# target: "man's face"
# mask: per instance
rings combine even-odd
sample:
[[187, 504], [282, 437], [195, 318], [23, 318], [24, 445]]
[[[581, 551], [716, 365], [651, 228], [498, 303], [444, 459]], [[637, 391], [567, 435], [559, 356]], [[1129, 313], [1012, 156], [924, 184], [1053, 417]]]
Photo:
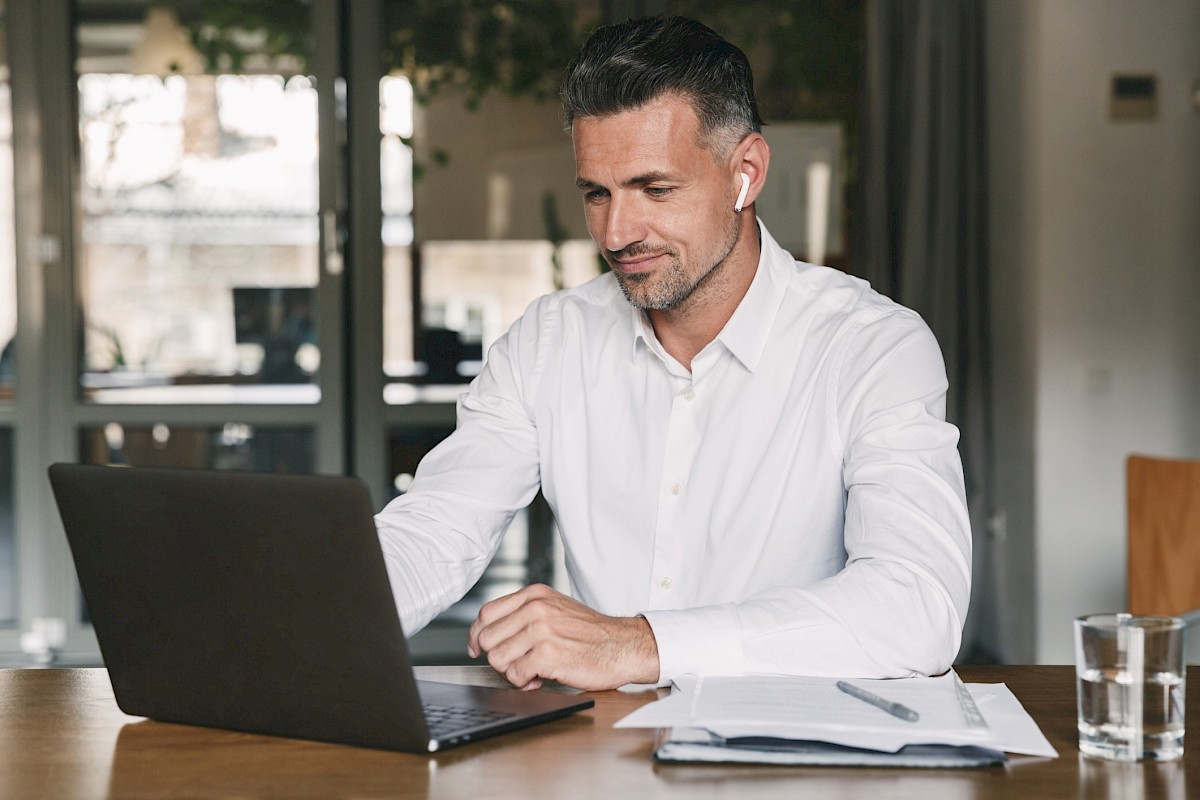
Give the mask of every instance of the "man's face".
[[738, 239], [738, 221], [733, 209], [736, 192], [728, 159], [718, 163], [710, 149], [699, 144], [699, 120], [689, 100], [669, 94], [637, 109], [609, 116], [576, 118], [572, 127], [578, 185], [583, 193], [585, 216], [590, 235], [615, 274], [628, 300], [639, 308], [658, 311], [679, 309], [699, 286], [714, 279]]

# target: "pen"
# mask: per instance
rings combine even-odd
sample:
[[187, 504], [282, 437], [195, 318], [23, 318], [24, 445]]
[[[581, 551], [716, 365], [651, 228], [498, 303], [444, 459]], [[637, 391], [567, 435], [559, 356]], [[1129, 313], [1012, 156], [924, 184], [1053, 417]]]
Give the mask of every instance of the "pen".
[[920, 719], [917, 712], [901, 703], [890, 701], [847, 682], [839, 680], [836, 685], [839, 690], [857, 699], [861, 700], [901, 719], [910, 722], [916, 722]]

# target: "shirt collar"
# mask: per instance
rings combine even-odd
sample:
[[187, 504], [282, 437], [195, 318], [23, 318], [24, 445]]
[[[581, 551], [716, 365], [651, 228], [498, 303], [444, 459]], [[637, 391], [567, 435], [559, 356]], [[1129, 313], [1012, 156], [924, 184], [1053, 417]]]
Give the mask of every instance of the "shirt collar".
[[[643, 344], [648, 348], [653, 349], [653, 345], [658, 343], [653, 331], [652, 326], [645, 312], [629, 303], [633, 349], [635, 358], [639, 342]], [[622, 299], [626, 299], [622, 293]]]
[[[752, 282], [739, 305], [716, 339], [728, 349], [750, 372], [754, 372], [762, 356], [782, 300], [794, 260], [770, 235], [762, 221], [758, 220], [760, 239], [760, 259]], [[661, 348], [645, 311], [630, 305], [633, 350], [635, 355], [639, 341], [662, 358]]]
[[760, 260], [754, 277], [745, 295], [717, 338], [750, 372], [754, 372], [766, 347], [794, 265], [794, 259], [776, 243], [759, 219], [760, 247]]

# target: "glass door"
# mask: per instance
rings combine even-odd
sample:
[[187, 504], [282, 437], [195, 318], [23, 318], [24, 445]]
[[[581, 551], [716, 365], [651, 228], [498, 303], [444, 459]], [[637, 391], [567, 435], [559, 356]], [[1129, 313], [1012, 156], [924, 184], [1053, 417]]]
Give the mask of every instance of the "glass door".
[[[38, 390], [20, 415], [30, 443], [20, 461], [22, 497], [38, 505], [19, 524], [38, 533], [37, 557], [23, 564], [26, 628], [66, 631], [51, 644], [64, 662], [95, 660], [95, 644], [44, 476], [52, 461], [265, 471], [343, 473], [346, 465], [343, 263], [341, 249], [343, 175], [338, 141], [344, 138], [339, 74], [341, 14], [338, 0], [260, 4], [205, 2], [107, 2], [103, 0], [48, 0], [29, 13], [35, 40], [27, 56], [38, 68], [35, 104], [45, 117], [39, 141], [41, 216], [26, 223], [36, 231], [41, 294], [28, 298], [37, 311]], [[0, 558], [3, 552], [5, 421], [0, 414]], [[8, 319], [0, 302], [0, 341]], [[0, 376], [0, 404], [9, 390]], [[24, 403], [25, 372], [18, 395]], [[0, 281], [7, 280], [0, 254]]]
[[[79, 167], [77, 244], [73, 274], [81, 342], [76, 395], [85, 420], [79, 443], [85, 460], [310, 472], [321, 466], [340, 472], [341, 452], [318, 454], [317, 427], [340, 421], [340, 354], [337, 349], [342, 263], [337, 248], [337, 169], [321, 169], [322, 156], [336, 165], [336, 146], [321, 139], [321, 92], [332, 94], [336, 71], [321, 75], [312, 53], [335, 46], [336, 39], [317, 43], [316, 15], [334, 3], [275, 3], [270, 16], [241, 15], [231, 23], [218, 4], [127, 3], [122, 5], [76, 0], [74, 19]], [[176, 422], [128, 411], [152, 408]]]
[[[17, 282], [13, 218], [14, 206], [12, 130], [13, 122], [8, 58], [5, 49], [0, 51], [0, 630], [14, 628], [17, 624], [17, 588], [16, 573], [17, 555], [15, 529], [15, 451], [14, 440], [16, 377], [15, 358], [17, 323]], [[5, 9], [0, 5], [0, 41], [6, 40], [8, 27]]]

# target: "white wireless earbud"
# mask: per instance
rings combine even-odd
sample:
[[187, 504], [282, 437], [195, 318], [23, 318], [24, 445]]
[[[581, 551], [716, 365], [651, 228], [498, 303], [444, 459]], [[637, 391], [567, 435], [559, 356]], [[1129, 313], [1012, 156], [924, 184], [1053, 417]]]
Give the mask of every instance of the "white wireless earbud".
[[750, 177], [744, 172], [740, 174], [742, 186], [734, 206], [735, 212], [740, 212], [742, 209], [745, 202], [750, 184]]

